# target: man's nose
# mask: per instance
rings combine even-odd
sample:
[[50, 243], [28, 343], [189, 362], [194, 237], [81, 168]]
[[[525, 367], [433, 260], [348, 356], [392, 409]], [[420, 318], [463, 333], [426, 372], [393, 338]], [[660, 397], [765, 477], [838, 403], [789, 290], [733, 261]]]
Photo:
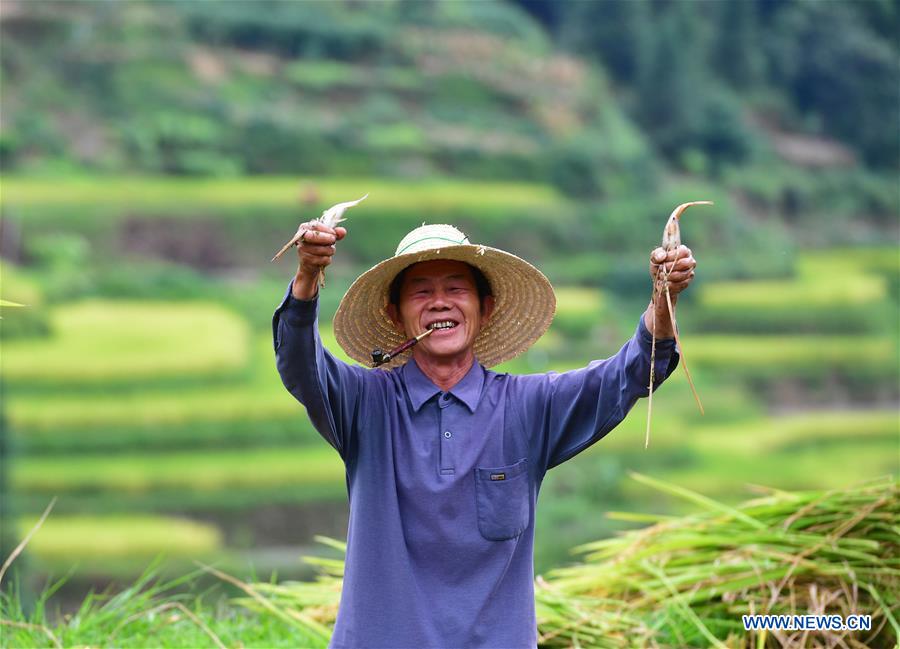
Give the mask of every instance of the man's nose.
[[430, 309], [445, 310], [450, 308], [451, 306], [450, 302], [446, 294], [442, 291], [438, 290], [433, 293], [432, 300], [429, 306]]

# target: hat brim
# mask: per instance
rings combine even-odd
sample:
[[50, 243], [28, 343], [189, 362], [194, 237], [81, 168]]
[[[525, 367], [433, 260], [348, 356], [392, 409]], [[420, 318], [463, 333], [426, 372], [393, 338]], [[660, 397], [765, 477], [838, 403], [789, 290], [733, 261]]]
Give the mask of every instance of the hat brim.
[[[479, 362], [486, 367], [491, 367], [516, 357], [525, 351], [546, 332], [555, 314], [556, 298], [550, 281], [536, 268], [521, 258], [501, 250], [482, 245], [464, 244], [400, 255], [381, 262], [364, 273], [351, 285], [342, 299], [334, 318], [334, 331], [336, 339], [347, 355], [366, 366], [372, 366], [372, 351], [376, 348], [388, 351], [402, 344], [407, 338], [392, 322], [386, 310], [390, 284], [401, 271], [415, 263], [434, 260], [454, 260], [469, 263], [482, 271], [489, 282], [495, 299], [494, 312], [482, 328], [474, 343], [474, 352]], [[388, 368], [400, 366], [407, 361], [411, 352], [406, 351], [380, 367]]]

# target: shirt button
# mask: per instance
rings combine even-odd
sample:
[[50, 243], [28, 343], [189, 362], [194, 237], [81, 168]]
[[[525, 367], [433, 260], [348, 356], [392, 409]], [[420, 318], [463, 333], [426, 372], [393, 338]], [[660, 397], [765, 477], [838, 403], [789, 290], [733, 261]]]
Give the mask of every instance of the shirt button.
[[448, 439], [449, 439], [453, 436], [452, 435], [450, 431], [445, 431], [444, 433], [444, 437]]
[[450, 398], [450, 395], [445, 393], [440, 396], [440, 401], [441, 403], [445, 403], [449, 402]]

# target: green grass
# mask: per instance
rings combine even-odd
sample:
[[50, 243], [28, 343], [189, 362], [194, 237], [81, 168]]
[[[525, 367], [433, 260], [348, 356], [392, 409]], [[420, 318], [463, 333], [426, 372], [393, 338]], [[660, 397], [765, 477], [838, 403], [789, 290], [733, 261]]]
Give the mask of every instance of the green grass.
[[[878, 475], [897, 475], [900, 471], [900, 459], [897, 455], [897, 443], [900, 427], [895, 411], [825, 411], [745, 420], [711, 425], [696, 418], [693, 424], [681, 427], [682, 441], [690, 450], [690, 461], [678, 466], [660, 466], [654, 474], [676, 484], [715, 495], [730, 502], [736, 502], [746, 491], [748, 485], [763, 484], [782, 489], [840, 489]], [[671, 426], [660, 426], [651, 448], [664, 453], [676, 443]]]
[[26, 612], [25, 597], [17, 590], [0, 593], [0, 619], [3, 623], [0, 643], [3, 647], [72, 646], [113, 647], [140, 647], [155, 646], [192, 648], [205, 647], [298, 647], [323, 648], [328, 644], [321, 635], [294, 628], [276, 616], [263, 616], [230, 606], [214, 606], [183, 591], [199, 578], [198, 572], [188, 573], [178, 578], [165, 581], [154, 577], [155, 571], [151, 567], [130, 586], [117, 592], [87, 595], [76, 612], [66, 617], [60, 616], [51, 599], [54, 593], [64, 582], [57, 582], [48, 586]]
[[777, 281], [719, 282], [702, 286], [699, 293], [699, 301], [702, 307], [713, 309], [762, 310], [792, 308], [800, 310], [828, 308], [836, 309], [869, 307], [886, 299], [886, 283], [883, 278], [871, 275], [856, 274], [839, 278], [820, 277], [804, 281]]
[[87, 300], [51, 310], [49, 320], [53, 334], [50, 338], [9, 341], [3, 348], [3, 369], [5, 378], [18, 384], [113, 383], [133, 383], [161, 377], [207, 376], [233, 372], [243, 367], [248, 359], [246, 324], [238, 316], [216, 304]]
[[699, 369], [724, 375], [782, 378], [787, 376], [820, 377], [830, 372], [839, 372], [848, 376], [875, 377], [895, 377], [897, 373], [897, 340], [880, 336], [841, 336], [812, 335], [800, 336], [778, 335], [727, 335], [705, 334], [691, 338], [687, 348], [692, 363]]
[[602, 310], [606, 308], [608, 301], [603, 292], [598, 289], [579, 286], [557, 286], [553, 291], [556, 295], [556, 318], [564, 319], [569, 318], [575, 319], [587, 317], [593, 318], [596, 323], [600, 320]]
[[[270, 331], [256, 336], [250, 349], [251, 359], [245, 372], [229, 381], [203, 385], [170, 385], [165, 381], [159, 384], [121, 389], [102, 383], [95, 389], [45, 390], [15, 393], [8, 400], [6, 411], [12, 428], [28, 452], [42, 451], [140, 447], [145, 448], [165, 448], [212, 444], [223, 445], [320, 440], [306, 417], [303, 407], [284, 388], [276, 369]], [[330, 324], [320, 326], [320, 334], [327, 347], [342, 359], [348, 360], [334, 339]]]
[[[29, 554], [33, 554], [40, 562], [59, 563], [76, 560], [95, 561], [128, 559], [146, 564], [160, 553], [172, 558], [182, 557], [197, 558], [210, 555], [222, 547], [221, 533], [214, 525], [173, 517], [119, 514], [110, 516], [82, 515], [72, 516], [52, 515], [46, 520], [27, 546]], [[37, 519], [27, 518], [20, 521], [19, 530], [31, 530]]]
[[710, 493], [723, 500], [734, 502], [748, 493], [751, 486], [763, 484], [780, 489], [842, 489], [872, 477], [899, 474], [896, 439], [884, 440], [870, 439], [858, 442], [848, 441], [842, 444], [831, 444], [822, 448], [809, 448], [788, 452], [743, 454], [739, 451], [724, 456], [719, 452], [705, 452], [695, 448], [696, 457], [691, 466], [660, 471], [657, 475], [662, 479], [692, 489]]
[[[168, 514], [174, 511], [183, 512], [195, 512], [201, 515], [216, 513], [228, 515], [242, 515], [249, 510], [279, 505], [296, 506], [327, 503], [337, 508], [345, 508], [347, 500], [346, 484], [342, 479], [335, 479], [296, 485], [244, 486], [238, 489], [226, 488], [217, 490], [187, 491], [182, 487], [160, 488], [149, 491], [121, 493], [109, 490], [68, 492], [62, 495], [54, 510], [62, 514], [78, 514], [86, 512], [93, 514], [148, 513]], [[17, 492], [14, 499], [18, 511], [31, 514], [40, 513], [47, 505], [52, 494], [37, 491], [33, 492]]]
[[420, 72], [414, 68], [378, 66], [374, 67], [349, 64], [326, 60], [311, 61], [297, 60], [286, 66], [284, 72], [285, 77], [303, 87], [319, 91], [325, 91], [346, 88], [352, 88], [364, 90], [375, 87], [382, 88], [387, 87], [395, 90], [408, 91], [419, 91], [422, 80]]
[[763, 308], [743, 307], [736, 304], [700, 305], [696, 308], [683, 311], [684, 315], [679, 315], [679, 323], [684, 331], [706, 334], [726, 332], [736, 334], [760, 335], [777, 334], [844, 334], [873, 334], [886, 332], [899, 315], [896, 305], [883, 301], [848, 309], [833, 305], [809, 306], [798, 309], [790, 305]]
[[247, 371], [227, 382], [208, 385], [168, 386], [164, 383], [140, 389], [116, 390], [114, 386], [88, 392], [40, 392], [16, 394], [9, 402], [8, 411], [11, 424], [25, 435], [60, 435], [70, 428], [95, 428], [99, 435], [105, 430], [109, 435], [128, 427], [146, 428], [185, 425], [195, 422], [225, 423], [240, 422], [251, 425], [255, 422], [271, 420], [282, 421], [304, 416], [302, 407], [284, 388], [277, 373], [270, 334], [256, 338], [252, 347], [253, 356]]
[[[766, 415], [759, 405], [748, 402], [743, 388], [697, 384], [706, 409], [705, 417], [699, 414], [680, 371], [656, 392], [649, 450], [643, 448], [647, 408], [646, 400], [640, 401], [628, 416], [608, 437], [573, 460], [568, 479], [555, 468], [547, 478], [545, 492], [553, 494], [555, 482], [566, 483], [580, 475], [610, 478], [608, 462], [613, 460], [620, 474], [627, 469], [645, 472], [731, 502], [736, 502], [746, 495], [748, 484], [763, 484], [786, 489], [814, 489], [843, 488], [873, 476], [900, 473], [897, 443], [900, 427], [896, 413], [889, 411], [813, 411], [781, 416]], [[651, 503], [640, 503], [641, 492], [632, 485], [623, 493], [617, 480], [615, 493], [633, 506], [648, 507]], [[563, 490], [561, 498], [574, 498], [573, 494]]]
[[4, 181], [4, 203], [15, 208], [79, 205], [84, 206], [114, 207], [131, 212], [137, 207], [157, 209], [163, 206], [174, 207], [173, 214], [196, 207], [241, 206], [275, 206], [294, 209], [303, 187], [314, 187], [322, 204], [329, 205], [354, 198], [367, 192], [371, 195], [365, 205], [373, 205], [380, 210], [394, 211], [443, 212], [449, 210], [473, 211], [558, 209], [565, 201], [550, 185], [523, 183], [465, 181], [442, 179], [416, 182], [367, 177], [351, 178], [306, 177], [302, 178], [266, 177], [243, 178], [239, 181], [210, 179], [180, 179], [149, 177], [90, 177], [60, 180], [6, 177]]
[[[900, 429], [900, 422], [895, 411], [840, 411], [810, 412], [747, 422], [739, 422], [726, 427], [720, 425], [699, 427], [693, 432], [693, 438], [699, 447], [706, 451], [719, 450], [725, 455], [739, 455], [754, 454], [766, 456], [772, 453], [783, 453], [790, 454], [807, 449], [823, 448], [836, 444], [842, 445], [865, 444], [878, 440], [885, 442], [896, 442]], [[894, 458], [895, 462], [900, 462], [900, 458]]]
[[320, 446], [305, 448], [265, 448], [212, 452], [206, 451], [151, 454], [82, 454], [74, 460], [67, 457], [20, 457], [11, 468], [11, 482], [15, 490], [31, 494], [63, 494], [81, 491], [87, 492], [106, 491], [122, 496], [161, 490], [186, 490], [212, 492], [281, 486], [285, 488], [342, 484], [344, 477], [344, 467], [337, 453], [324, 440]]
[[142, 430], [160, 429], [159, 435], [167, 437], [165, 426], [185, 427], [195, 422], [214, 424], [239, 424], [251, 427], [257, 422], [275, 421], [286, 422], [305, 415], [303, 408], [278, 383], [264, 388], [257, 385], [213, 386], [206, 390], [194, 387], [177, 392], [153, 391], [89, 396], [72, 395], [47, 399], [42, 396], [20, 396], [11, 401], [9, 407], [10, 421], [25, 439], [50, 439], [65, 436], [70, 429], [79, 430], [94, 429], [94, 436], [99, 440], [105, 435], [117, 435], [123, 430], [134, 428]]
[[783, 280], [714, 282], [698, 285], [697, 306], [688, 313], [685, 320], [708, 330], [753, 333], [787, 331], [829, 333], [847, 333], [887, 331], [897, 316], [897, 307], [889, 281], [895, 281], [898, 262], [890, 259], [892, 250], [874, 248], [870, 249], [831, 249], [803, 252], [797, 256], [795, 277]]
[[0, 323], [0, 337], [6, 341], [15, 337], [40, 336], [48, 332], [47, 311], [44, 307], [44, 296], [40, 286], [33, 278], [12, 264], [0, 261], [0, 300], [21, 305], [21, 308], [10, 308], [2, 304], [2, 323]]
[[[318, 444], [322, 440], [304, 413], [302, 406], [297, 404], [289, 406], [290, 413], [282, 417], [270, 412], [260, 413], [258, 420], [248, 419], [242, 411], [237, 418], [217, 421], [207, 413], [196, 413], [182, 421], [165, 424], [132, 421], [120, 425], [105, 425], [100, 427], [89, 424], [74, 426], [65, 421], [62, 426], [38, 429], [14, 430], [11, 436], [14, 457], [26, 455], [51, 455], [63, 453], [75, 454], [109, 452], [138, 452], [263, 447]], [[290, 403], [291, 397], [285, 392], [284, 398]], [[63, 419], [59, 413], [54, 412], [54, 418]], [[245, 393], [241, 392], [240, 397], [245, 398]]]
[[[74, 490], [107, 490], [141, 495], [147, 502], [141, 506], [155, 509], [166, 502], [178, 501], [172, 489], [187, 487], [205, 492], [192, 500], [219, 505], [224, 498], [211, 496], [210, 491], [238, 487], [261, 491], [279, 484], [300, 486], [314, 495], [340, 493], [343, 472], [337, 455], [312, 428], [301, 406], [282, 386], [275, 367], [269, 332], [256, 339], [250, 373], [233, 385], [194, 386], [171, 389], [160, 387], [138, 390], [100, 390], [79, 394], [44, 392], [17, 394], [8, 400], [9, 420], [26, 452], [44, 451], [41, 457], [20, 455], [13, 470], [16, 484], [29, 494]], [[134, 455], [137, 448], [164, 449], [210, 446], [286, 443], [296, 443], [286, 449], [233, 450], [225, 453], [187, 452], [174, 455]], [[52, 450], [89, 451], [73, 460], [45, 455]], [[90, 453], [91, 449], [123, 450], [124, 455]], [[321, 333], [333, 350], [337, 348], [327, 326]], [[315, 442], [309, 450], [296, 446], [297, 442]], [[245, 464], [241, 458], [257, 459], [253, 464]], [[81, 495], [82, 503], [94, 499]]]
[[[205, 241], [214, 250], [227, 250], [227, 262], [237, 267], [254, 268], [264, 275], [290, 277], [290, 259], [269, 265], [268, 260], [295, 231], [298, 223], [320, 215], [328, 206], [369, 193], [369, 199], [353, 211], [345, 224], [350, 233], [339, 248], [343, 251], [335, 266], [347, 266], [350, 279], [391, 253], [404, 235], [423, 222], [456, 224], [476, 241], [503, 245], [530, 258], [563, 228], [575, 228], [570, 202], [549, 185], [534, 183], [462, 181], [449, 179], [395, 180], [343, 175], [339, 178], [323, 177], [288, 178], [258, 177], [227, 180], [152, 178], [144, 177], [88, 178], [54, 181], [32, 178], [4, 178], [4, 206], [31, 246], [53, 251], [59, 231], [101, 255], [112, 269], [96, 271], [100, 264], [84, 268], [77, 278], [106, 286], [116, 281], [105, 276], [133, 262], [135, 256], [126, 242], [135, 225], [189, 241]], [[71, 273], [52, 283], [72, 282]]]
[[797, 256], [797, 269], [800, 277], [811, 282], [854, 281], [855, 277], [862, 275], [896, 276], [900, 271], [900, 257], [894, 247], [869, 247], [842, 247], [800, 252]]
[[0, 278], [2, 278], [2, 286], [0, 292], [0, 298], [20, 303], [27, 306], [34, 307], [40, 306], [43, 301], [42, 291], [39, 285], [14, 265], [0, 260]]
[[561, 286], [554, 289], [557, 300], [557, 307], [552, 326], [555, 331], [564, 336], [573, 336], [579, 338], [585, 338], [593, 328], [609, 320], [610, 316], [607, 299], [603, 292], [594, 288]]
[[594, 314], [606, 305], [606, 300], [602, 292], [596, 289], [581, 287], [562, 286], [554, 289], [556, 296], [558, 313], [580, 315], [589, 313]]

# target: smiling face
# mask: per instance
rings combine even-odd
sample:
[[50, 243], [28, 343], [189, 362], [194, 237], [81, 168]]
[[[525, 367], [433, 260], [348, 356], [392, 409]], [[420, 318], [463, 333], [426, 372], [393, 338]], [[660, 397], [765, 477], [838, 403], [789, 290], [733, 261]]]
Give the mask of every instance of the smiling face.
[[494, 297], [486, 295], [481, 305], [475, 280], [471, 268], [465, 262], [446, 260], [433, 260], [412, 265], [405, 272], [399, 293], [399, 306], [389, 304], [388, 313], [408, 338], [431, 328], [435, 331], [414, 346], [414, 353], [438, 362], [458, 361], [463, 362], [474, 356], [474, 343], [482, 327], [493, 311]]

